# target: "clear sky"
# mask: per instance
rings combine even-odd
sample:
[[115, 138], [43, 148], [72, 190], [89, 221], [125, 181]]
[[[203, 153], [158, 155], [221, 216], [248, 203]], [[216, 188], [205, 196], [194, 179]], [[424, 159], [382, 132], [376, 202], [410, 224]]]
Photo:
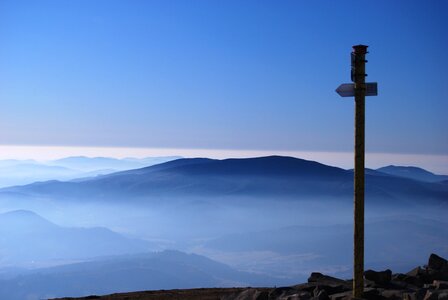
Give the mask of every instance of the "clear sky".
[[379, 82], [379, 96], [367, 98], [366, 127], [366, 150], [371, 153], [418, 154], [448, 157], [448, 1], [302, 1], [162, 0], [156, 1], [118, 0], [35, 1], [1, 0], [0, 8], [0, 145], [167, 148], [174, 149], [227, 149], [281, 152], [290, 151], [350, 152], [353, 148], [353, 98], [339, 98], [334, 90], [339, 84], [350, 81], [350, 46], [361, 43], [369, 45], [367, 80]]

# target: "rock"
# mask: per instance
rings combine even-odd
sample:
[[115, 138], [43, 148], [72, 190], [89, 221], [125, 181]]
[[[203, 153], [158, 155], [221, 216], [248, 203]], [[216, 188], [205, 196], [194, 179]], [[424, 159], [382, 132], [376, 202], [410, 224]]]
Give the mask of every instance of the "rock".
[[316, 289], [320, 291], [320, 290], [324, 290], [330, 295], [347, 291], [352, 289], [347, 284], [341, 285], [332, 285], [322, 284], [315, 282], [311, 283], [308, 283], [296, 286], [295, 286], [297, 290], [306, 291], [313, 294]]
[[311, 300], [312, 298], [310, 293], [306, 292], [301, 292], [295, 293], [293, 292], [289, 294], [286, 293], [283, 295], [279, 297], [275, 297], [274, 295], [270, 294], [269, 295], [269, 300]]
[[410, 276], [402, 273], [396, 273], [392, 275], [392, 279], [391, 280], [403, 281], [406, 278]]
[[440, 271], [432, 269], [427, 269], [429, 268], [423, 269], [419, 267], [418, 267], [405, 274], [408, 276], [405, 280], [408, 283], [415, 285], [419, 287], [423, 287], [425, 283], [426, 284], [430, 284], [432, 283], [434, 279], [439, 279], [439, 275], [441, 274], [438, 274]]
[[[280, 300], [298, 300], [307, 299], [307, 300], [311, 298], [302, 298], [298, 295], [300, 294], [294, 294], [292, 295], [291, 295], [283, 297], [277, 298]], [[275, 298], [269, 298], [272, 299], [277, 299]]]
[[306, 292], [302, 292], [298, 293], [298, 296], [300, 300], [307, 300], [312, 298], [310, 293]]
[[418, 286], [414, 283], [419, 283], [417, 279], [417, 278], [409, 276], [404, 274], [399, 273], [397, 274], [393, 274], [392, 277], [391, 281], [391, 285], [393, 288], [418, 290]]
[[330, 300], [330, 298], [325, 290], [318, 290], [318, 287], [316, 287], [316, 289], [314, 291], [314, 297], [311, 299], [316, 300]]
[[441, 280], [448, 281], [448, 261], [445, 259], [441, 257], [434, 254], [431, 254], [430, 259], [429, 257], [428, 265], [427, 269], [428, 275], [432, 280]]
[[330, 298], [332, 300], [348, 300], [352, 298], [352, 291], [346, 291], [348, 292], [339, 293], [331, 295]]
[[438, 300], [438, 294], [433, 291], [428, 290], [426, 293], [426, 294], [423, 300]]
[[404, 293], [403, 294], [403, 298], [401, 299], [406, 300], [421, 300], [423, 299], [417, 298], [416, 292], [406, 292]]
[[[298, 294], [294, 294], [287, 296], [278, 298], [278, 299], [279, 300], [310, 300], [311, 298], [312, 297], [308, 294], [305, 295], [301, 293], [296, 293]], [[268, 298], [271, 299], [275, 299], [273, 298]], [[277, 298], [275, 298], [276, 300], [277, 300]]]
[[406, 273], [407, 276], [416, 277], [423, 275], [426, 272], [419, 266]]
[[448, 261], [445, 259], [435, 254], [431, 254], [429, 258], [428, 264], [428, 268], [431, 269], [440, 271], [441, 270], [448, 270]]
[[440, 290], [448, 289], [448, 281], [434, 280], [432, 285], [433, 285], [435, 289]]
[[[399, 300], [403, 299], [412, 300], [423, 300], [424, 295], [423, 293], [420, 297], [416, 297], [417, 292], [407, 293], [409, 297], [406, 298], [405, 291], [401, 290], [389, 290], [370, 288], [366, 288], [362, 299], [370, 300], [374, 300], [378, 299], [379, 300], [384, 299], [395, 300], [395, 299]], [[352, 291], [348, 291], [331, 295], [328, 297], [332, 300], [352, 300]], [[426, 289], [425, 292], [426, 294]]]
[[392, 278], [392, 271], [388, 269], [387, 270], [378, 272], [373, 270], [368, 270], [364, 272], [364, 276], [366, 280], [372, 281], [378, 285], [381, 286], [388, 286]]
[[329, 276], [318, 273], [312, 273], [308, 279], [308, 283], [294, 286], [299, 290], [307, 291], [314, 294], [314, 297], [317, 297], [320, 291], [324, 291], [327, 296], [327, 299], [329, 299], [328, 295], [336, 294], [337, 293], [342, 293], [351, 290], [351, 286], [350, 283], [344, 280]]
[[350, 287], [346, 285], [332, 285], [330, 286], [323, 286], [323, 289], [330, 295], [347, 291], [351, 290], [351, 287]]
[[362, 299], [371, 300], [379, 300], [388, 299], [384, 297], [385, 296], [380, 295], [380, 291], [378, 289], [372, 288], [365, 288], [364, 290]]
[[329, 285], [348, 285], [348, 283], [344, 280], [329, 276], [321, 274], [322, 273], [313, 272], [308, 279], [308, 283], [312, 283], [314, 282]]
[[442, 291], [444, 292], [440, 292], [438, 296], [438, 299], [441, 300], [448, 300], [448, 291]]
[[389, 288], [395, 289], [399, 289], [407, 291], [416, 291], [420, 288], [418, 286], [402, 281], [398, 281], [392, 280], [389, 286]]
[[306, 291], [312, 293], [317, 285], [319, 284], [315, 282], [307, 282], [309, 283], [304, 283], [293, 286], [294, 289], [302, 291]]
[[330, 300], [330, 299], [326, 291], [325, 290], [321, 290], [317, 292], [317, 295], [316, 295], [311, 299], [316, 300]]
[[415, 292], [407, 292], [403, 293], [403, 300], [423, 300], [426, 294], [427, 290], [425, 289], [421, 289]]
[[255, 300], [269, 300], [269, 296], [267, 291], [259, 291], [256, 296]]
[[322, 290], [318, 287], [320, 286], [316, 286], [314, 290], [313, 291], [313, 296], [316, 297], [317, 297], [318, 293]]
[[404, 291], [402, 290], [385, 290], [380, 293], [384, 298], [392, 300], [399, 300], [403, 299], [403, 295]]
[[364, 279], [364, 287], [367, 288], [372, 288], [381, 287], [375, 283], [376, 282], [370, 280]]
[[236, 298], [233, 299], [237, 300], [268, 300], [268, 293], [265, 291], [260, 291], [256, 289], [253, 288], [249, 288], [240, 293], [238, 295]]
[[291, 287], [278, 287], [280, 288], [276, 288], [269, 293], [269, 299], [275, 299], [288, 296], [292, 294], [297, 290]]

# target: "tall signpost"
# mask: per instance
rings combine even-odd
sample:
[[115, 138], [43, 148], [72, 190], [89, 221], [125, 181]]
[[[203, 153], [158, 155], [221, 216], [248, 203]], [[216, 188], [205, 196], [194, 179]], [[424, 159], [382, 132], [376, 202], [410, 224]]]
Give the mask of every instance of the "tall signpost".
[[365, 96], [377, 96], [377, 83], [365, 83], [365, 64], [366, 62], [365, 57], [367, 53], [367, 46], [363, 45], [355, 45], [351, 54], [351, 80], [355, 83], [351, 84], [341, 84], [335, 91], [342, 97], [355, 97], [355, 138], [354, 161], [354, 267], [353, 298], [362, 298], [364, 283], [363, 277], [364, 269], [364, 194], [365, 186], [364, 182], [365, 168]]

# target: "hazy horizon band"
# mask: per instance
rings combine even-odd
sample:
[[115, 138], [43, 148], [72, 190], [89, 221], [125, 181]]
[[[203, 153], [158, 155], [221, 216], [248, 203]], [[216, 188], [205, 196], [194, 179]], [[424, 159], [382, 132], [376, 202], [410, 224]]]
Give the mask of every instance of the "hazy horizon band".
[[[134, 157], [139, 158], [157, 156], [205, 157], [218, 159], [233, 158], [239, 158], [275, 155], [290, 156], [310, 160], [314, 160], [322, 163], [347, 169], [352, 168], [353, 164], [353, 152], [305, 151], [263, 150], [223, 149], [202, 149], [180, 148], [150, 148], [128, 147], [98, 147], [76, 146], [48, 146], [0, 145], [0, 159], [30, 159], [42, 161], [62, 158], [70, 156], [107, 157], [119, 158]], [[388, 165], [409, 165], [421, 167], [437, 174], [448, 174], [448, 155], [444, 155], [387, 153], [380, 153], [368, 152], [366, 155], [366, 166], [372, 168], [377, 168]]]

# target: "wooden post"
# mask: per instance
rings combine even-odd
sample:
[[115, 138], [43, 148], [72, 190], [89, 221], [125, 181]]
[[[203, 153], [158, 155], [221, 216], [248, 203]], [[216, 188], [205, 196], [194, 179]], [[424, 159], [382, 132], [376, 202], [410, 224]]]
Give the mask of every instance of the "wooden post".
[[354, 185], [354, 267], [353, 298], [362, 298], [364, 287], [363, 272], [364, 274], [364, 194], [365, 184], [364, 180], [365, 174], [365, 96], [366, 92], [365, 75], [365, 56], [367, 52], [367, 46], [363, 45], [353, 46], [353, 58], [352, 63], [354, 63], [353, 76], [355, 87], [355, 130]]

